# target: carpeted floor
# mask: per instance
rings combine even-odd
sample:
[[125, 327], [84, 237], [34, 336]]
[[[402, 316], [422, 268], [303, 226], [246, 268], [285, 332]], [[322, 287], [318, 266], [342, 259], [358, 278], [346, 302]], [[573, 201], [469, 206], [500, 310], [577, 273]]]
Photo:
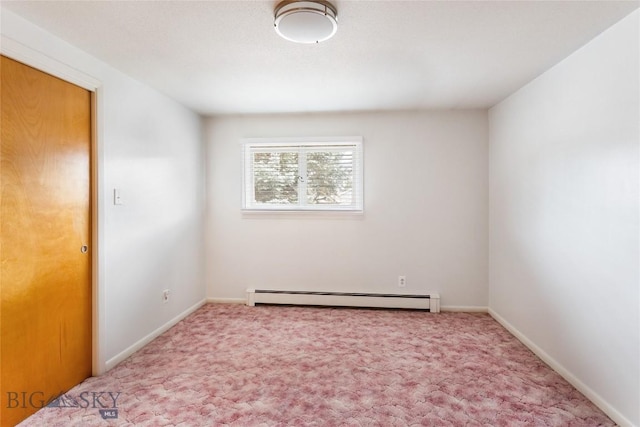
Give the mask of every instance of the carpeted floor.
[[448, 313], [433, 314], [417, 311], [317, 308], [309, 307], [219, 305], [209, 303], [105, 375], [87, 380], [64, 395], [56, 407], [46, 407], [23, 422], [21, 426], [104, 426], [108, 425], [163, 426], [394, 426], [610, 426], [615, 424], [596, 407], [486, 314]]

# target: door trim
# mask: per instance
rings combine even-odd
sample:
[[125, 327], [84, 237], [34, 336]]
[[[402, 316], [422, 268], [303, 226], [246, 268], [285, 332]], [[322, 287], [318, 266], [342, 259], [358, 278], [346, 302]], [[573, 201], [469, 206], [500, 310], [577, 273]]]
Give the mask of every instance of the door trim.
[[27, 65], [93, 92], [103, 84], [97, 79], [76, 69], [54, 59], [47, 55], [26, 46], [2, 34], [1, 39], [0, 50], [3, 55]]
[[104, 252], [103, 243], [104, 225], [102, 221], [104, 217], [104, 205], [102, 201], [100, 187], [104, 177], [101, 165], [104, 165], [103, 135], [102, 94], [104, 89], [101, 80], [56, 60], [45, 54], [24, 45], [2, 34], [0, 38], [0, 54], [80, 87], [91, 92], [91, 145], [90, 149], [91, 185], [91, 199], [92, 275], [91, 283], [92, 289], [92, 375], [97, 376], [106, 372], [106, 365], [103, 350], [106, 342], [104, 337], [105, 325], [105, 302], [103, 285], [105, 276], [100, 266], [105, 265], [103, 257]]

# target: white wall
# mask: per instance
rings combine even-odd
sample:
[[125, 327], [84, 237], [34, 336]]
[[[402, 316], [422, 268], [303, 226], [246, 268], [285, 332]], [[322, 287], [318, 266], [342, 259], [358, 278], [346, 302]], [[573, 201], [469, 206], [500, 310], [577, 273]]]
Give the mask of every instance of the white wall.
[[[35, 58], [58, 63], [100, 81], [98, 112], [98, 159], [99, 271], [99, 340], [96, 368], [100, 372], [112, 366], [173, 319], [204, 300], [205, 292], [203, 254], [204, 172], [201, 121], [197, 115], [162, 95], [33, 25], [7, 10], [2, 10], [1, 28], [5, 53], [9, 44], [21, 46]], [[124, 205], [114, 207], [112, 191], [116, 187], [121, 190]], [[172, 290], [171, 300], [166, 304], [161, 301], [162, 289]]]
[[636, 11], [538, 78], [490, 110], [490, 310], [535, 348], [619, 423], [640, 425], [639, 243], [639, 15]]
[[[487, 179], [487, 116], [485, 111], [460, 111], [456, 112], [418, 112], [252, 116], [234, 116], [211, 118], [206, 123], [208, 187], [207, 274], [209, 298], [244, 298], [246, 288], [281, 289], [419, 293], [429, 291], [440, 292], [443, 306], [487, 307]], [[364, 137], [365, 212], [363, 216], [308, 214], [241, 214], [241, 137], [346, 136], [360, 135]], [[407, 288], [397, 288], [397, 275], [407, 275]]]

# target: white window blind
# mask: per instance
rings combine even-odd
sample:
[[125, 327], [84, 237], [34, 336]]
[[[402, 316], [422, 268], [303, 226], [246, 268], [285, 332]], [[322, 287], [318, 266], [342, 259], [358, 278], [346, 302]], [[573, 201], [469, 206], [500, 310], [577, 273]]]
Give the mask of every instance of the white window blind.
[[317, 210], [363, 211], [363, 153], [361, 136], [360, 137], [313, 139], [251, 139], [243, 140], [243, 210], [280, 210], [284, 211]]

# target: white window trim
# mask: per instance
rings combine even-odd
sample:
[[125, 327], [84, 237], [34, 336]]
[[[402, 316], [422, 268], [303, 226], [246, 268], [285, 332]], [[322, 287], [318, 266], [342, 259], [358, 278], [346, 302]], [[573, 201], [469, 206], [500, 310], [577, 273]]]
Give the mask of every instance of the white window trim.
[[[241, 210], [245, 213], [258, 213], [262, 212], [275, 213], [285, 212], [302, 213], [308, 212], [327, 213], [343, 213], [362, 214], [364, 210], [364, 176], [363, 167], [364, 155], [363, 138], [359, 136], [350, 136], [346, 137], [307, 137], [295, 138], [291, 137], [277, 138], [245, 138], [241, 140], [242, 148], [242, 203]], [[354, 160], [354, 174], [356, 181], [355, 191], [359, 193], [361, 197], [356, 197], [356, 206], [322, 205], [305, 205], [301, 206], [283, 205], [272, 205], [264, 204], [249, 206], [247, 202], [251, 199], [249, 192], [253, 187], [247, 183], [253, 182], [253, 171], [251, 167], [251, 152], [247, 147], [261, 146], [266, 148], [271, 147], [298, 147], [307, 145], [320, 146], [335, 146], [341, 144], [356, 146], [360, 157]]]

